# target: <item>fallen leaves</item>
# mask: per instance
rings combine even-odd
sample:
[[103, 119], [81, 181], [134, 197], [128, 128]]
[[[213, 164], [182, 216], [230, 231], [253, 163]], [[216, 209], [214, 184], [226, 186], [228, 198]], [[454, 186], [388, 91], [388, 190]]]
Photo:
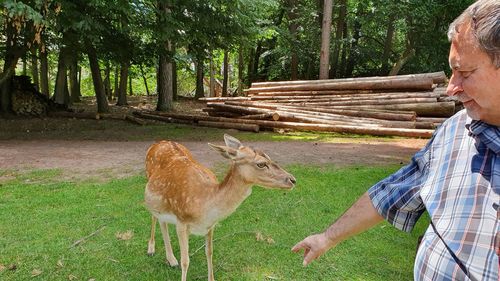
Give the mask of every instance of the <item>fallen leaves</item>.
[[41, 275], [43, 272], [42, 270], [38, 269], [33, 269], [32, 273], [31, 271], [31, 276], [34, 277]]
[[274, 239], [270, 236], [266, 236], [264, 235], [260, 232], [256, 232], [255, 235], [257, 241], [263, 241], [268, 243], [269, 244], [273, 244], [275, 243]]
[[133, 236], [134, 234], [132, 230], [128, 230], [128, 231], [122, 233], [118, 232], [115, 235], [115, 237], [119, 240], [130, 240]]

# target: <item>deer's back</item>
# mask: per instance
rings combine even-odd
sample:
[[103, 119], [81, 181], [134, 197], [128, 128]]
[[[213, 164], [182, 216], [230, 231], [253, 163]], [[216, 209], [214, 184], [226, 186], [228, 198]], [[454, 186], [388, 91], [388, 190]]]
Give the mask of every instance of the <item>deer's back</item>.
[[202, 210], [200, 210], [203, 200], [210, 196], [214, 187], [218, 184], [216, 178], [212, 172], [203, 166], [194, 159], [188, 149], [182, 145], [171, 141], [161, 141], [151, 146], [147, 152], [146, 161], [146, 172], [148, 179], [146, 190], [145, 202], [147, 207], [152, 211], [158, 213], [169, 213], [174, 214], [177, 218], [188, 221], [197, 217]]

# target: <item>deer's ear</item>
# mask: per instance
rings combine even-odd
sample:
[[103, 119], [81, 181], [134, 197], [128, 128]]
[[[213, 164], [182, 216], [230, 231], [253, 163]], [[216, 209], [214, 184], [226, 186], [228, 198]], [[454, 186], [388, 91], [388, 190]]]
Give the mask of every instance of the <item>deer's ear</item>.
[[232, 160], [236, 160], [238, 155], [238, 150], [228, 146], [220, 146], [209, 143], [207, 144], [213, 149], [218, 152], [224, 157]]
[[237, 149], [241, 147], [242, 146], [241, 142], [237, 139], [227, 134], [224, 134], [224, 136], [225, 144], [229, 147], [234, 148], [232, 149]]

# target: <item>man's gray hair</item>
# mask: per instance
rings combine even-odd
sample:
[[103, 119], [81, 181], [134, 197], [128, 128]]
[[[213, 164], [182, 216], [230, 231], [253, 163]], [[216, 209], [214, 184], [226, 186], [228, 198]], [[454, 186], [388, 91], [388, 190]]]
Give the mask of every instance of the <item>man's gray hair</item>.
[[462, 14], [451, 23], [448, 32], [448, 39], [451, 41], [456, 35], [461, 25], [466, 24], [470, 24], [474, 35], [477, 40], [478, 45], [483, 51], [489, 55], [494, 65], [498, 68], [500, 68], [500, 0], [478, 0], [467, 8]]

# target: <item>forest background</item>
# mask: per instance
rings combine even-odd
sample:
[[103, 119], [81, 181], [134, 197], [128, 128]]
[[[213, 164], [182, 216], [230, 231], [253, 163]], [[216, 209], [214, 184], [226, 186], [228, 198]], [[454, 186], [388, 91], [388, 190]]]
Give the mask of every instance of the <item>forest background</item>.
[[127, 105], [127, 95], [157, 95], [156, 110], [169, 111], [178, 96], [213, 96], [218, 82], [223, 96], [238, 95], [254, 81], [320, 79], [321, 45], [325, 46], [328, 54], [327, 78], [355, 77], [429, 72], [447, 70], [449, 43], [446, 36], [448, 24], [473, 1], [469, 0], [371, 0], [230, 0], [189, 1], [185, 0], [84, 0], [77, 1], [59, 0], [3, 0], [1, 6], [0, 60], [3, 66], [0, 73], [0, 115], [11, 112], [12, 94], [12, 78], [14, 74], [30, 76], [36, 88], [44, 95], [63, 107], [68, 107], [82, 96], [96, 96], [97, 112], [108, 112], [108, 102], [114, 102], [118, 105]]

